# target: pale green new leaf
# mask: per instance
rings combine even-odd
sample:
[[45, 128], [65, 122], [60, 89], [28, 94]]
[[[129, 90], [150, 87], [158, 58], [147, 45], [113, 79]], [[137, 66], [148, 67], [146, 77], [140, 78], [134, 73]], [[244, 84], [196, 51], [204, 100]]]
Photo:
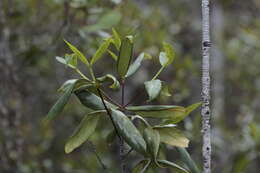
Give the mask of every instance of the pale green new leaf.
[[161, 90], [162, 86], [162, 82], [161, 81], [157, 79], [158, 80], [154, 80], [148, 81], [144, 83], [145, 85], [145, 87], [149, 97], [149, 101], [151, 101], [155, 99], [159, 94]]
[[119, 50], [121, 45], [121, 40], [120, 36], [117, 31], [113, 28], [112, 27], [113, 39], [113, 43], [115, 46], [117, 50]]
[[121, 44], [120, 50], [119, 52], [119, 56], [117, 62], [117, 71], [120, 77], [123, 78], [124, 78], [129, 68], [130, 63], [132, 58], [133, 48], [133, 42], [132, 37], [128, 36], [126, 36], [123, 40]]
[[175, 57], [175, 53], [173, 47], [169, 44], [165, 42], [163, 44], [163, 48], [165, 53], [165, 55], [163, 55], [164, 53], [162, 55], [162, 63], [161, 61], [161, 57], [160, 59], [161, 65], [165, 67], [166, 66], [167, 66], [172, 63]]
[[158, 131], [160, 135], [160, 139], [162, 143], [163, 142], [170, 145], [180, 147], [188, 147], [189, 141], [180, 130], [174, 127], [167, 127], [163, 128], [153, 128]]
[[110, 44], [112, 39], [110, 38], [109, 38], [105, 40], [100, 46], [93, 56], [91, 60], [91, 65], [93, 65], [96, 61], [100, 59], [107, 50]]
[[125, 77], [128, 77], [132, 75], [138, 70], [141, 65], [142, 60], [144, 59], [144, 55], [146, 54], [142, 53], [137, 57], [137, 58], [130, 66]]
[[127, 144], [133, 148], [133, 149], [142, 154], [146, 154], [146, 144], [141, 134], [140, 133], [131, 121], [125, 114], [120, 111], [113, 109], [111, 109], [111, 114], [117, 130], [118, 131], [120, 136], [124, 139]]
[[172, 162], [165, 160], [158, 160], [158, 162], [162, 165], [167, 167], [172, 168], [179, 173], [191, 173], [189, 171], [182, 167]]
[[107, 82], [111, 85], [109, 87], [113, 89], [118, 89], [120, 88], [120, 84], [118, 80], [112, 75], [110, 74], [108, 74], [102, 77], [97, 78], [98, 81], [103, 83]]
[[109, 50], [107, 50], [108, 52], [115, 61], [117, 61], [118, 57], [116, 54]]
[[70, 43], [68, 41], [64, 40], [65, 42], [69, 47], [77, 56], [77, 58], [79, 58], [82, 62], [88, 66], [89, 66], [89, 63], [85, 56], [84, 56], [82, 52], [81, 52], [74, 46]]
[[86, 115], [81, 122], [75, 131], [66, 143], [65, 148], [65, 152], [68, 153], [72, 152], [75, 149], [84, 143], [90, 136], [95, 130], [96, 127], [100, 116], [99, 115], [99, 114], [103, 114], [104, 112], [97, 111]]
[[168, 60], [168, 59], [165, 52], [160, 52], [159, 57], [160, 64], [163, 66], [167, 66]]

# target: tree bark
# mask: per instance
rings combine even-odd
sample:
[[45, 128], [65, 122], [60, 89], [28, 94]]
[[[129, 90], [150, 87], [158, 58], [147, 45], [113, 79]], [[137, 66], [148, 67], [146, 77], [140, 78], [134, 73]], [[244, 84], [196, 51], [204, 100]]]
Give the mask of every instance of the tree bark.
[[210, 49], [211, 45], [210, 38], [210, 19], [209, 15], [210, 11], [209, 4], [209, 0], [202, 0], [202, 32], [202, 108], [201, 112], [202, 120], [202, 126], [203, 144], [202, 148], [203, 166], [203, 173], [211, 173], [211, 145], [210, 124]]

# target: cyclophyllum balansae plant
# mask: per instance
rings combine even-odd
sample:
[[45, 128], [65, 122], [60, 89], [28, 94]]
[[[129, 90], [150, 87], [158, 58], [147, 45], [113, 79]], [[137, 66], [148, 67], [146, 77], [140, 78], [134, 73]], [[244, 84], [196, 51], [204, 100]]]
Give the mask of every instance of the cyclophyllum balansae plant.
[[[109, 120], [113, 126], [113, 132], [122, 141], [144, 158], [132, 169], [133, 173], [145, 172], [150, 169], [170, 167], [180, 172], [187, 173], [196, 166], [189, 166], [191, 162], [191, 158], [187, 159], [187, 169], [167, 160], [160, 159], [158, 155], [161, 143], [174, 146], [178, 148], [183, 156], [188, 156], [186, 150], [180, 149], [188, 146], [189, 141], [177, 127], [177, 123], [181, 121], [202, 103], [196, 103], [186, 107], [174, 105], [152, 105], [148, 104], [144, 105], [130, 106], [132, 103], [125, 103], [124, 99], [125, 82], [129, 77], [133, 77], [141, 66], [142, 62], [149, 55], [145, 53], [141, 53], [137, 58], [133, 57], [133, 50], [134, 40], [133, 36], [129, 35], [122, 37], [113, 29], [112, 36], [104, 40], [91, 58], [86, 58], [84, 54], [68, 41], [64, 40], [67, 45], [71, 50], [71, 53], [67, 54], [63, 57], [56, 57], [57, 61], [74, 70], [79, 74], [80, 78], [67, 80], [59, 89], [62, 94], [50, 110], [44, 120], [45, 124], [54, 119], [60, 114], [72, 95], [75, 95], [83, 105], [92, 110], [82, 118], [82, 120], [74, 132], [68, 139], [65, 145], [65, 152], [70, 153], [87, 141], [94, 132], [101, 118]], [[161, 67], [151, 80], [144, 82], [144, 87], [148, 96], [147, 103], [149, 103], [160, 95], [170, 96], [166, 89], [165, 91], [166, 82], [159, 79], [160, 73], [174, 61], [175, 53], [173, 47], [167, 43], [163, 43], [162, 50], [159, 55], [159, 60]], [[104, 55], [111, 56], [115, 61], [117, 75], [107, 74], [103, 76], [96, 76], [93, 66], [96, 62], [104, 58]], [[122, 92], [122, 101], [120, 104], [113, 100], [105, 91], [109, 89], [114, 90], [118, 92]], [[89, 76], [83, 74], [77, 66], [79, 61], [84, 64], [89, 72]], [[158, 119], [159, 124], [153, 125], [149, 122], [149, 118]], [[134, 121], [139, 121], [138, 125], [133, 124]]]

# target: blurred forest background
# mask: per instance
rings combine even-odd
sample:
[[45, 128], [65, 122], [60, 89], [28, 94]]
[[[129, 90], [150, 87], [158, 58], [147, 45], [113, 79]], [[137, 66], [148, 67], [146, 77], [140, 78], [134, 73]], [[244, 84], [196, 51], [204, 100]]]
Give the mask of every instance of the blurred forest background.
[[[148, 79], [156, 72], [159, 50], [162, 42], [166, 41], [174, 45], [177, 56], [172, 66], [162, 73], [159, 77], [171, 82], [171, 89], [173, 96], [166, 100], [161, 98], [157, 103], [182, 105], [186, 106], [200, 100], [201, 84], [201, 8], [199, 0], [92, 0], [0, 0], [0, 128], [0, 173], [89, 173], [102, 172], [102, 168], [97, 159], [92, 146], [87, 143], [69, 155], [64, 153], [64, 143], [78, 124], [83, 114], [87, 111], [75, 97], [71, 100], [71, 104], [67, 105], [62, 118], [58, 118], [50, 128], [45, 129], [40, 125], [42, 120], [58, 97], [57, 89], [66, 80], [77, 76], [72, 71], [55, 61], [55, 56], [63, 56], [66, 52], [70, 52], [62, 39], [65, 38], [75, 45], [88, 56], [94, 53], [103, 37], [111, 33], [111, 27], [116, 28], [121, 35], [132, 33], [136, 35], [134, 53], [135, 57], [142, 51], [148, 52], [154, 58], [150, 61], [145, 61], [143, 69], [138, 72], [138, 79], [129, 81], [127, 92], [128, 98], [140, 89], [143, 81]], [[211, 2], [211, 33], [213, 45], [211, 62], [212, 92], [212, 128], [213, 161], [212, 165], [214, 173], [258, 173], [260, 169], [260, 14], [260, 0], [219, 0]], [[118, 161], [119, 161], [117, 143], [107, 144], [106, 137], [109, 131], [100, 125], [91, 139], [104, 163], [115, 173], [119, 171]], [[201, 146], [200, 113], [197, 109], [181, 125], [190, 141], [188, 150], [197, 164], [201, 166]], [[105, 58], [95, 66], [97, 73], [102, 74], [109, 71], [112, 73], [113, 62], [111, 58]], [[169, 147], [165, 157], [178, 162], [179, 156], [174, 148]], [[127, 161], [129, 169], [139, 160], [131, 153]], [[171, 172], [166, 169], [160, 172]]]

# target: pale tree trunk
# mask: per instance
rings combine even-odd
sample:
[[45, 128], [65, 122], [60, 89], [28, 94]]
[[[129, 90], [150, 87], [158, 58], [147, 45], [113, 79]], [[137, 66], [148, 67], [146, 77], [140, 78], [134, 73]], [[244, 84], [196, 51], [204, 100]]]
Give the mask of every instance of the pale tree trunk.
[[203, 166], [203, 173], [211, 173], [211, 144], [210, 123], [210, 72], [210, 49], [211, 45], [210, 38], [210, 26], [209, 10], [210, 12], [209, 5], [209, 0], [202, 0], [202, 53], [202, 103], [202, 108], [201, 112], [202, 118], [202, 126], [203, 144], [202, 148]]

